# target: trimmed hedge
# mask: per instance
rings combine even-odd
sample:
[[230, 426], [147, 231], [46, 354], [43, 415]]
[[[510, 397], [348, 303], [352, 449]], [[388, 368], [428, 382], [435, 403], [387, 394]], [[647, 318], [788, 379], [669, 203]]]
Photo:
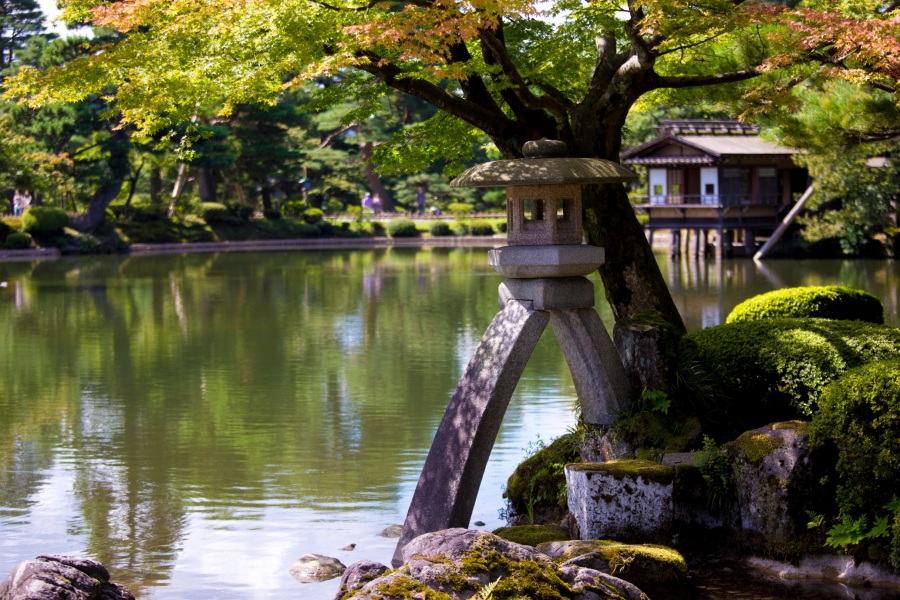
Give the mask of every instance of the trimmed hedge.
[[400, 218], [388, 221], [386, 228], [388, 235], [393, 238], [402, 237], [418, 237], [420, 234], [415, 224], [411, 219]]
[[32, 237], [30, 234], [22, 232], [13, 232], [6, 237], [5, 246], [8, 249], [28, 249], [32, 247]]
[[62, 209], [54, 207], [42, 206], [36, 206], [27, 209], [22, 216], [22, 228], [24, 232], [43, 234], [48, 234], [60, 232], [65, 227], [69, 224], [69, 215]]
[[708, 425], [726, 434], [734, 434], [755, 426], [814, 413], [823, 388], [847, 370], [873, 361], [891, 358], [900, 354], [900, 329], [866, 322], [806, 318], [802, 319], [773, 319], [725, 324], [689, 333], [684, 336], [682, 352], [690, 354], [701, 369], [710, 374], [716, 403], [702, 408], [700, 416], [706, 432]]
[[200, 205], [200, 216], [208, 223], [223, 223], [229, 221], [231, 215], [229, 209], [224, 204], [212, 202], [207, 202]]
[[304, 210], [302, 214], [302, 220], [308, 224], [315, 225], [324, 220], [324, 211], [318, 208], [309, 208]]
[[488, 223], [475, 223], [471, 228], [471, 234], [474, 236], [490, 236], [494, 235], [495, 231], [493, 227]]
[[755, 296], [737, 305], [726, 319], [726, 323], [732, 323], [774, 318], [791, 318], [810, 317], [845, 320], [860, 320], [879, 324], [884, 322], [882, 302], [876, 297], [866, 292], [843, 286], [808, 286], [781, 289]]
[[448, 223], [442, 221], [432, 222], [429, 227], [429, 231], [431, 235], [436, 237], [453, 236], [454, 234], [452, 229]]

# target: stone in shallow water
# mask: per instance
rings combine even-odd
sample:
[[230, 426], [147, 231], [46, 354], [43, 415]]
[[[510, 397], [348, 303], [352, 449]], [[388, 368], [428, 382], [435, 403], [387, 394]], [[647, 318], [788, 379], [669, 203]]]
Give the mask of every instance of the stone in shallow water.
[[345, 572], [346, 568], [340, 561], [334, 558], [316, 554], [305, 554], [294, 563], [289, 570], [290, 574], [300, 583], [310, 583], [326, 581], [340, 576]]
[[123, 586], [109, 582], [108, 570], [101, 564], [93, 560], [70, 556], [50, 555], [42, 555], [33, 560], [25, 561], [17, 565], [0, 585], [0, 600], [91, 600], [99, 597], [105, 600], [134, 600], [134, 596]]
[[390, 525], [383, 530], [379, 535], [379, 536], [387, 538], [399, 538], [401, 534], [403, 529], [402, 525]]

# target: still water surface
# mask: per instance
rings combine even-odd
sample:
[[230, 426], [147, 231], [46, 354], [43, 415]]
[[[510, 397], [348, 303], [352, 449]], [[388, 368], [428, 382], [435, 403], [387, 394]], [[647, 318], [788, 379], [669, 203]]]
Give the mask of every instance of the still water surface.
[[[497, 308], [497, 286], [502, 278], [488, 267], [485, 248], [399, 248], [392, 249], [105, 257], [0, 264], [0, 390], [0, 579], [19, 561], [48, 553], [82, 554], [101, 561], [141, 599], [273, 598], [331, 599], [339, 582], [299, 585], [287, 571], [305, 552], [335, 556], [346, 564], [365, 558], [388, 564], [396, 541], [378, 535], [386, 526], [402, 522], [434, 432], [461, 373]], [[717, 325], [742, 298], [784, 286], [844, 283], [883, 297], [887, 322], [898, 325], [898, 266], [887, 261], [720, 262], [670, 262], [659, 260], [689, 329]], [[573, 424], [574, 387], [553, 335], [543, 337], [511, 402], [472, 517], [488, 530], [501, 526], [502, 486], [531, 443], [560, 435]], [[598, 290], [598, 309], [607, 325], [613, 320]]]

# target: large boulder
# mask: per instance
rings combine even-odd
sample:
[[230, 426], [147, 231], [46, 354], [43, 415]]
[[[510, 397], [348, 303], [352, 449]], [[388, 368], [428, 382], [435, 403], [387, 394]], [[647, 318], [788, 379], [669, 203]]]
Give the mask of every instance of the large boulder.
[[[354, 564], [345, 574], [335, 600], [385, 600], [415, 597], [442, 599], [466, 599], [492, 585], [496, 595], [536, 598], [552, 598], [586, 600], [614, 599], [621, 600], [641, 600], [646, 597], [637, 586], [597, 570], [576, 565], [557, 565], [547, 556], [530, 547], [513, 543], [487, 532], [456, 528], [425, 534], [410, 541], [402, 550], [403, 566], [371, 579], [359, 575]], [[372, 565], [366, 565], [366, 572], [373, 573]]]
[[42, 555], [33, 560], [25, 561], [17, 565], [0, 585], [0, 600], [134, 600], [134, 596], [124, 586], [110, 582], [110, 575], [106, 568], [98, 562], [78, 557], [54, 555]]
[[835, 458], [825, 454], [827, 449], [812, 450], [809, 443], [808, 422], [790, 421], [772, 424], [745, 432], [730, 444], [729, 452], [731, 456], [740, 522], [740, 531], [746, 545], [752, 549], [776, 556], [797, 555], [821, 547], [821, 540], [814, 540], [807, 526], [809, 514], [828, 512], [824, 503], [830, 502], [831, 495], [822, 493], [821, 481], [829, 474]]

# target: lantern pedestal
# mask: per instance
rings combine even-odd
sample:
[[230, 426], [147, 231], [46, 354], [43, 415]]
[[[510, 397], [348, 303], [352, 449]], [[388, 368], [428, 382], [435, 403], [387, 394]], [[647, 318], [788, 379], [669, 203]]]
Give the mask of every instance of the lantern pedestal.
[[396, 566], [402, 564], [402, 548], [417, 535], [453, 527], [468, 527], [479, 487], [502, 420], [519, 379], [542, 333], [549, 324], [555, 333], [572, 375], [584, 420], [593, 424], [611, 424], [628, 393], [628, 380], [617, 351], [594, 307], [594, 285], [584, 277], [539, 279], [507, 279], [500, 286], [501, 311], [496, 314], [468, 365], [445, 412], [419, 479], [392, 562]]

